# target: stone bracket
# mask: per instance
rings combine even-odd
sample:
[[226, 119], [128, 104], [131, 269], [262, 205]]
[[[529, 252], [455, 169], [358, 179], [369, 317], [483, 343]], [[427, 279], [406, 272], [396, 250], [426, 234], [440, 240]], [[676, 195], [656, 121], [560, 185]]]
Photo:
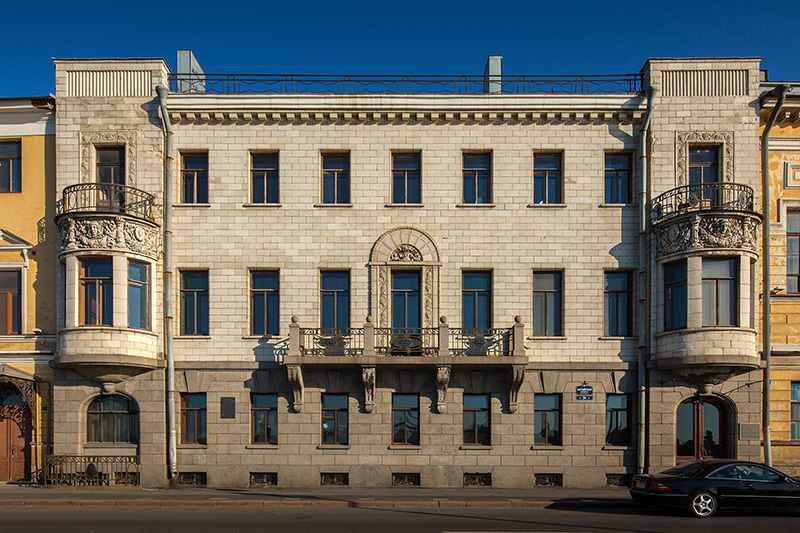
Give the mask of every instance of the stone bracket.
[[444, 414], [447, 412], [446, 397], [448, 387], [451, 375], [451, 365], [441, 365], [437, 367], [436, 383], [437, 389], [437, 413]]
[[525, 377], [525, 365], [514, 365], [510, 368], [508, 385], [509, 391], [509, 413], [516, 413], [518, 409], [518, 396]]
[[366, 413], [372, 413], [374, 409], [375, 403], [374, 399], [376, 376], [376, 368], [373, 366], [362, 366], [362, 380], [364, 388], [364, 395], [365, 399], [364, 406]]
[[302, 411], [304, 400], [304, 385], [301, 367], [300, 365], [288, 365], [287, 368], [288, 379], [292, 388], [293, 394], [293, 403], [292, 407], [294, 411], [298, 413]]

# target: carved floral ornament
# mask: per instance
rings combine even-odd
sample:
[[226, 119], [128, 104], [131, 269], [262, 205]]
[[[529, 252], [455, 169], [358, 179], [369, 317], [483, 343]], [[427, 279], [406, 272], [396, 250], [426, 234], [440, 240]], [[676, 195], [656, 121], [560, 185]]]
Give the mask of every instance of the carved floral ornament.
[[83, 249], [99, 249], [128, 251], [155, 258], [160, 250], [160, 237], [158, 229], [123, 217], [110, 217], [83, 219], [78, 219], [70, 217], [60, 226], [60, 253]]
[[654, 227], [657, 244], [657, 256], [661, 257], [693, 250], [714, 248], [739, 249], [757, 253], [758, 238], [757, 223], [753, 217], [709, 215], [703, 216], [695, 214], [690, 219], [683, 218], [679, 221], [672, 223], [658, 225]]
[[689, 155], [689, 146], [719, 147], [719, 179], [724, 182], [734, 182], [734, 137], [733, 132], [716, 132], [695, 131], [691, 132], [677, 132], [676, 147], [676, 186], [683, 186], [688, 184]]
[[412, 245], [408, 244], [399, 244], [390, 255], [389, 259], [390, 261], [409, 262], [419, 262], [423, 260], [422, 255], [418, 249]]
[[94, 148], [100, 146], [126, 146], [125, 155], [126, 185], [136, 187], [137, 151], [137, 131], [95, 131], [93, 132], [82, 132], [80, 139], [80, 183], [89, 183], [95, 181], [93, 173], [92, 164], [94, 157]]

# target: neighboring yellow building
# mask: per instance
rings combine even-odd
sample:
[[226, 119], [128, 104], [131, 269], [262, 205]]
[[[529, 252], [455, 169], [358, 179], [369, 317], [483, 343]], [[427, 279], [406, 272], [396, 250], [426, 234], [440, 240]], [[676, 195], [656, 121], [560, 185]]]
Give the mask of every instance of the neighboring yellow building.
[[[772, 357], [770, 419], [773, 464], [778, 468], [794, 475], [800, 474], [800, 89], [800, 84], [791, 83], [786, 99], [769, 136], [770, 209], [771, 231], [770, 247], [771, 329]], [[774, 96], [765, 101], [761, 112], [762, 132], [777, 100]], [[762, 87], [766, 90], [772, 89], [776, 83], [765, 83]]]
[[54, 222], [55, 210], [55, 132], [54, 99], [50, 97], [36, 98], [0, 98], [0, 482], [36, 478], [52, 442], [50, 413], [53, 372], [50, 364], [56, 350], [56, 248], [57, 234]]

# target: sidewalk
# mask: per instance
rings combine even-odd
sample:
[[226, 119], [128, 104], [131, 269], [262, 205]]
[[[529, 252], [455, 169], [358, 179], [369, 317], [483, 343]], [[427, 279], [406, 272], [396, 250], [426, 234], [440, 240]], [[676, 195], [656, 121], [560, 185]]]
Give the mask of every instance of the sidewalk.
[[492, 489], [488, 488], [444, 489], [411, 488], [359, 489], [332, 487], [309, 489], [228, 489], [188, 488], [168, 489], [43, 487], [7, 484], [0, 484], [0, 506], [93, 506], [146, 507], [261, 507], [414, 508], [602, 508], [638, 506], [630, 499], [627, 488], [613, 487], [594, 489], [569, 489], [553, 487], [539, 487], [532, 489]]

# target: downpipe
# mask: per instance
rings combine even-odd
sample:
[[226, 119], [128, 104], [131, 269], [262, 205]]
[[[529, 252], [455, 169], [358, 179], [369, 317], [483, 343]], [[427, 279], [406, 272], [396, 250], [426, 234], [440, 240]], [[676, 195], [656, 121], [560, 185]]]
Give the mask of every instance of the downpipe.
[[771, 408], [770, 410], [771, 392], [771, 332], [770, 243], [771, 235], [769, 173], [769, 135], [785, 102], [785, 96], [788, 86], [780, 85], [761, 97], [761, 103], [766, 97], [777, 96], [777, 101], [769, 117], [762, 135], [761, 148], [761, 175], [763, 226], [762, 231], [762, 354], [765, 360], [765, 368], [763, 374], [763, 416], [762, 427], [763, 433], [764, 459], [765, 465], [772, 466], [772, 455], [770, 426]]
[[170, 479], [177, 476], [177, 438], [175, 400], [176, 395], [173, 344], [174, 334], [173, 330], [174, 320], [172, 296], [172, 182], [171, 170], [173, 158], [173, 133], [167, 107], [168, 88], [160, 85], [156, 87], [162, 119], [162, 126], [165, 134], [166, 142], [164, 162], [164, 310], [165, 350], [166, 354], [167, 402], [166, 411], [168, 431], [167, 442], [167, 472]]

